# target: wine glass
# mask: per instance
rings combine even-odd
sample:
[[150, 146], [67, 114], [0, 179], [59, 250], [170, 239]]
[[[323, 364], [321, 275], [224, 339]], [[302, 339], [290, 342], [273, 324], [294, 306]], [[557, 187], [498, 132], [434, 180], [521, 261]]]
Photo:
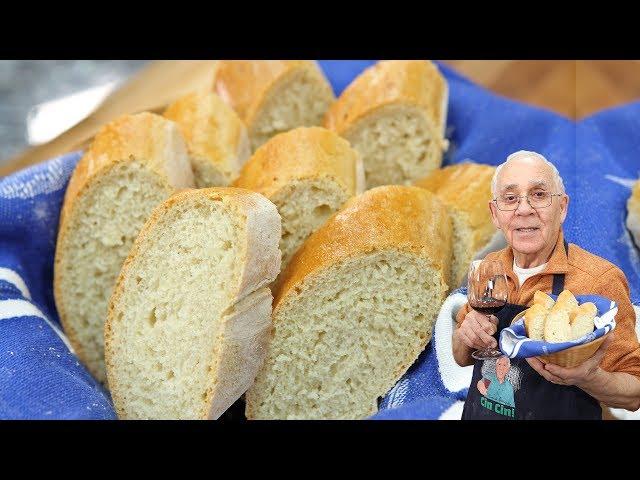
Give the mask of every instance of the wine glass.
[[[497, 312], [505, 306], [508, 296], [508, 286], [506, 274], [504, 267], [501, 262], [484, 260], [482, 261], [475, 261], [471, 264], [468, 275], [468, 291], [467, 295], [469, 306], [475, 310], [489, 317]], [[477, 350], [472, 353], [473, 358], [479, 360], [493, 359], [503, 355], [498, 349], [486, 348], [481, 350]]]

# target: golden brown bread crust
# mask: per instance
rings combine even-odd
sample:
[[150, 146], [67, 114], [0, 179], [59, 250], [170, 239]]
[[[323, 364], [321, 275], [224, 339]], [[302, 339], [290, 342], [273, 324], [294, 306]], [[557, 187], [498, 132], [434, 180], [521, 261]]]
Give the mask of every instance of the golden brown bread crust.
[[554, 305], [551, 312], [564, 311], [568, 314], [579, 306], [578, 302], [572, 292], [566, 289], [559, 294], [555, 304]]
[[132, 156], [137, 159], [146, 160], [148, 165], [160, 175], [167, 177], [159, 160], [163, 157], [162, 152], [167, 146], [157, 140], [158, 129], [165, 129], [167, 120], [153, 113], [144, 112], [134, 115], [124, 115], [107, 124], [98, 132], [89, 148], [77, 164], [68, 185], [61, 213], [61, 224], [68, 212], [75, 199], [91, 179], [102, 169], [120, 161], [128, 159]]
[[168, 147], [162, 140], [166, 129], [171, 127], [170, 122], [162, 117], [155, 114], [145, 112], [134, 115], [124, 115], [107, 124], [98, 132], [89, 148], [77, 164], [67, 187], [61, 211], [54, 263], [54, 280], [53, 285], [55, 303], [63, 328], [80, 359], [85, 358], [83, 350], [68, 319], [61, 290], [62, 248], [69, 234], [71, 216], [76, 200], [88, 190], [94, 181], [120, 163], [134, 159], [145, 162], [150, 169], [157, 173], [159, 177], [164, 179], [167, 190], [177, 187], [192, 186], [193, 179], [190, 172], [168, 172], [162, 162], [165, 156], [164, 151]]
[[375, 251], [392, 250], [408, 252], [426, 259], [442, 274], [444, 283], [448, 283], [451, 258], [451, 221], [445, 206], [433, 194], [417, 187], [390, 185], [375, 188], [352, 198], [319, 229], [310, 236], [298, 250], [282, 273], [274, 292], [274, 312], [287, 295], [310, 274], [347, 259]]
[[[306, 240], [293, 257], [274, 287], [274, 298], [273, 319], [277, 322], [280, 308], [285, 308], [289, 301], [294, 302], [300, 286], [307, 278], [348, 259], [376, 252], [389, 251], [404, 252], [423, 259], [441, 274], [440, 287], [441, 300], [445, 298], [452, 254], [451, 247], [452, 228], [450, 218], [446, 208], [435, 195], [423, 189], [411, 186], [388, 185], [374, 188], [352, 198], [321, 227]], [[426, 325], [424, 332], [417, 333], [419, 340], [414, 348], [407, 349], [407, 354], [394, 373], [389, 389], [406, 371], [430, 340], [431, 334]], [[254, 406], [248, 401], [246, 411], [247, 418], [252, 419], [257, 416]], [[371, 412], [375, 412], [375, 403]]]
[[325, 117], [325, 126], [343, 136], [362, 118], [383, 107], [390, 105], [399, 105], [416, 106], [424, 110], [436, 131], [440, 134], [444, 133], [445, 109], [448, 96], [448, 87], [444, 78], [432, 62], [423, 60], [395, 60], [391, 61], [381, 61], [361, 73], [344, 91], [339, 98], [330, 108]]
[[538, 304], [549, 310], [555, 305], [555, 301], [547, 294], [541, 291], [536, 291], [533, 298], [531, 305]]
[[191, 157], [205, 158], [215, 165], [229, 177], [235, 175], [241, 166], [240, 162], [247, 158], [238, 158], [242, 143], [246, 141], [246, 149], [249, 154], [248, 136], [244, 124], [234, 110], [225, 103], [213, 92], [192, 92], [170, 105], [164, 113], [164, 117], [176, 122], [187, 143], [188, 150]]
[[271, 198], [282, 188], [287, 186], [292, 180], [309, 179], [318, 179], [324, 177], [329, 177], [342, 186], [343, 190], [352, 196], [361, 191], [363, 185], [359, 185], [357, 168], [360, 158], [356, 151], [351, 148], [348, 142], [329, 130], [319, 127], [300, 127], [275, 136], [256, 150], [253, 156], [246, 162], [233, 186], [252, 190]]
[[453, 210], [464, 214], [474, 235], [474, 244], [476, 248], [481, 248], [490, 240], [496, 229], [491, 220], [488, 203], [491, 199], [491, 182], [496, 168], [488, 165], [472, 163], [461, 163], [433, 171], [426, 177], [416, 181], [414, 185], [428, 190], [436, 194], [445, 205]]
[[256, 114], [261, 108], [271, 89], [286, 81], [293, 75], [304, 72], [324, 83], [330, 88], [329, 84], [315, 61], [307, 60], [224, 60], [218, 62], [214, 82], [214, 89], [221, 98], [234, 109], [248, 127], [252, 124]]

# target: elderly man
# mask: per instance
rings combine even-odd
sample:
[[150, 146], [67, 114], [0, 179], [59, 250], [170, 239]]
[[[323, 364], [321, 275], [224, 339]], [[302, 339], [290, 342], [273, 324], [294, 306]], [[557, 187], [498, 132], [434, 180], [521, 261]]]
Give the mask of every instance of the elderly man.
[[[623, 272], [613, 264], [573, 244], [568, 244], [563, 237], [562, 224], [566, 218], [569, 200], [557, 169], [541, 155], [534, 152], [519, 151], [513, 154], [496, 170], [492, 186], [493, 199], [488, 203], [495, 226], [502, 231], [508, 244], [507, 248], [487, 255], [486, 259], [500, 261], [505, 267], [509, 284], [508, 304], [496, 315], [489, 318], [465, 306], [457, 314], [457, 326], [453, 335], [453, 352], [456, 362], [462, 366], [475, 364], [471, 354], [474, 350], [496, 346], [499, 331], [508, 326], [515, 315], [525, 309], [537, 290], [557, 294], [566, 288], [576, 295], [595, 294], [615, 300], [619, 306], [615, 331], [609, 334], [595, 354], [579, 366], [567, 369], [553, 364], [544, 364], [536, 358], [514, 359], [511, 366], [520, 377], [520, 386], [515, 393], [515, 419], [600, 419], [602, 415], [600, 404], [631, 410], [640, 409], [640, 347], [635, 332], [635, 314], [629, 298], [629, 288]], [[462, 419], [498, 419], [506, 418], [483, 406], [487, 399], [478, 389], [470, 387], [463, 413]], [[471, 386], [481, 380], [482, 361], [476, 361]]]

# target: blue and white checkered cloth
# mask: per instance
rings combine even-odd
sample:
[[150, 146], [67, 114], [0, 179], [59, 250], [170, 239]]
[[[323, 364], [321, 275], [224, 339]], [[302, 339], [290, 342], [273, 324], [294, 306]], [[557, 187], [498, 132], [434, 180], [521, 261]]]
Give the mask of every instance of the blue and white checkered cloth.
[[[0, 180], [0, 419], [114, 419], [115, 414], [108, 394], [77, 360], [61, 331], [52, 293], [53, 261], [60, 209], [67, 183], [80, 154], [72, 153], [30, 168]], [[567, 240], [611, 261], [624, 271], [630, 283], [632, 299], [640, 300], [640, 261], [624, 223], [631, 182], [640, 176], [640, 102], [610, 110], [576, 123], [550, 112], [499, 97], [475, 85], [441, 64], [450, 87], [447, 133], [451, 146], [445, 158], [445, 165], [469, 160], [498, 166], [510, 153], [521, 149], [538, 151], [555, 163], [564, 179], [571, 200], [564, 230]], [[385, 397], [375, 418], [458, 418], [471, 378], [471, 367], [457, 367], [451, 353], [452, 315], [466, 300], [464, 293], [458, 290], [447, 299], [436, 322], [432, 341], [407, 373]], [[337, 94], [358, 74], [374, 61], [320, 61]]]

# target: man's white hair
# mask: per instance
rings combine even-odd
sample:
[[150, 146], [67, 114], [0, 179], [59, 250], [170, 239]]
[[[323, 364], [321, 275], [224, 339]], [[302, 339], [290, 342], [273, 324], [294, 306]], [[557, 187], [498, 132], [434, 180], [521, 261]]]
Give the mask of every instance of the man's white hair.
[[502, 168], [507, 164], [512, 161], [524, 158], [533, 158], [541, 160], [549, 166], [553, 173], [553, 178], [560, 193], [565, 193], [565, 189], [563, 181], [556, 167], [542, 155], [536, 152], [521, 150], [509, 155], [505, 161], [497, 167], [493, 177], [491, 186], [492, 192], [492, 196], [495, 197], [498, 177]]

